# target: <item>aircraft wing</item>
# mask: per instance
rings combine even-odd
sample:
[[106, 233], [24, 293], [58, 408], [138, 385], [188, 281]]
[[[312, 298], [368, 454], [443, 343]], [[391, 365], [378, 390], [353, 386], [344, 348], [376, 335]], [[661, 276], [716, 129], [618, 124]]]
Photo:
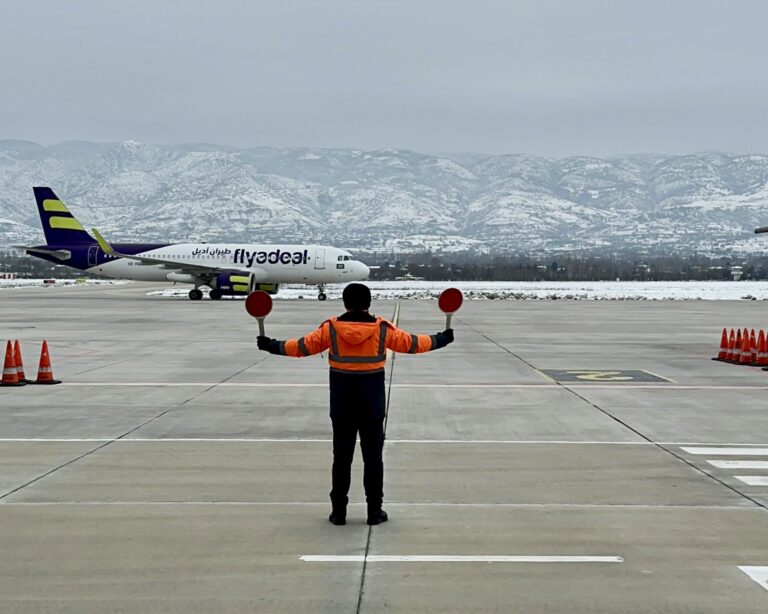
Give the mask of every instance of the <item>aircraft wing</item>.
[[756, 228], [754, 232], [757, 234], [768, 233], [768, 227], [759, 227], [761, 228]]
[[40, 247], [12, 246], [14, 249], [23, 250], [27, 252], [51, 256], [61, 261], [67, 260], [71, 258], [71, 251], [62, 249], [57, 250]]
[[[102, 250], [107, 254], [111, 256], [126, 259], [133, 260], [143, 265], [159, 265], [170, 270], [174, 270], [199, 275], [214, 275], [225, 270], [229, 271], [233, 270], [233, 267], [225, 267], [211, 266], [181, 262], [161, 258], [126, 254], [116, 251], [112, 247], [102, 236], [97, 229], [91, 228], [92, 232]], [[264, 281], [268, 276], [267, 272], [262, 269], [251, 269], [243, 272], [254, 275], [257, 281]]]

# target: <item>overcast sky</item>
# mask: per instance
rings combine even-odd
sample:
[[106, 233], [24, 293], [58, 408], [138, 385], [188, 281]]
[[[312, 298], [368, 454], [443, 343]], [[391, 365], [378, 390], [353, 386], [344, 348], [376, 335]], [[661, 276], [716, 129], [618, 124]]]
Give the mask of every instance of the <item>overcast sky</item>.
[[427, 152], [531, 153], [556, 156], [648, 152], [681, 153], [708, 150], [768, 153], [768, 2], [761, 0], [472, 0], [381, 0], [169, 1], [2, 0], [0, 7], [0, 138], [26, 139], [46, 144], [75, 139], [102, 141], [133, 139], [155, 143], [204, 142], [242, 146], [398, 147]]

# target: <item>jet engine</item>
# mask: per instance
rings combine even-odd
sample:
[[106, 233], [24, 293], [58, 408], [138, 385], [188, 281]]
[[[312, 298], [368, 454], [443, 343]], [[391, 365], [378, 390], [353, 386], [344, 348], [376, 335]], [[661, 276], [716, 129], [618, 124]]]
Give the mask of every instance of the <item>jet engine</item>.
[[255, 285], [254, 290], [260, 290], [265, 292], [269, 294], [277, 294], [279, 290], [279, 284], [272, 284], [260, 283]]
[[280, 284], [256, 283], [256, 276], [252, 273], [240, 271], [223, 271], [215, 276], [210, 283], [211, 291], [209, 295], [211, 299], [217, 300], [224, 296], [246, 296], [257, 290], [261, 290], [271, 294], [277, 294]]
[[225, 271], [216, 275], [211, 281], [210, 285], [213, 291], [220, 296], [225, 295], [248, 295], [256, 289], [255, 279], [253, 274], [239, 271]]

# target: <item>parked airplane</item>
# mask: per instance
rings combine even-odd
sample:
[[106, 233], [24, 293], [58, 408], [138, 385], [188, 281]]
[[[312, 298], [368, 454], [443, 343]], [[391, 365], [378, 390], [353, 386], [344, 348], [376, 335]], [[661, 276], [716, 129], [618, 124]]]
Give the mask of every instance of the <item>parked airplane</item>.
[[216, 300], [225, 295], [245, 295], [260, 289], [276, 295], [282, 283], [298, 283], [318, 286], [318, 300], [325, 300], [324, 284], [364, 280], [369, 274], [369, 268], [345, 250], [323, 245], [284, 245], [183, 243], [179, 244], [134, 244], [118, 243], [111, 245], [93, 228], [95, 238], [86, 231], [49, 187], [33, 187], [47, 244], [42, 246], [15, 246], [28, 254], [52, 262], [107, 277], [146, 281], [178, 282], [195, 285], [188, 295], [191, 300], [202, 299], [201, 285], [211, 287], [210, 298]]

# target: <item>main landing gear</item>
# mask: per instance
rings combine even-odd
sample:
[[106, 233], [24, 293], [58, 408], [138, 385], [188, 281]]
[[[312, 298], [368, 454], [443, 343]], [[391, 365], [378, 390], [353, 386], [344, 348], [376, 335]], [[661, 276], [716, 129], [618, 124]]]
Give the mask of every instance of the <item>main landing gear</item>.
[[318, 284], [318, 288], [319, 292], [318, 296], [318, 300], [323, 301], [327, 300], [327, 296], [324, 291], [324, 287], [322, 284]]
[[189, 299], [194, 301], [197, 300], [201, 300], [203, 296], [203, 292], [196, 288], [194, 289], [189, 291]]
[[219, 300], [222, 298], [222, 294], [221, 290], [215, 288], [210, 290], [209, 294], [209, 298], [212, 300]]

